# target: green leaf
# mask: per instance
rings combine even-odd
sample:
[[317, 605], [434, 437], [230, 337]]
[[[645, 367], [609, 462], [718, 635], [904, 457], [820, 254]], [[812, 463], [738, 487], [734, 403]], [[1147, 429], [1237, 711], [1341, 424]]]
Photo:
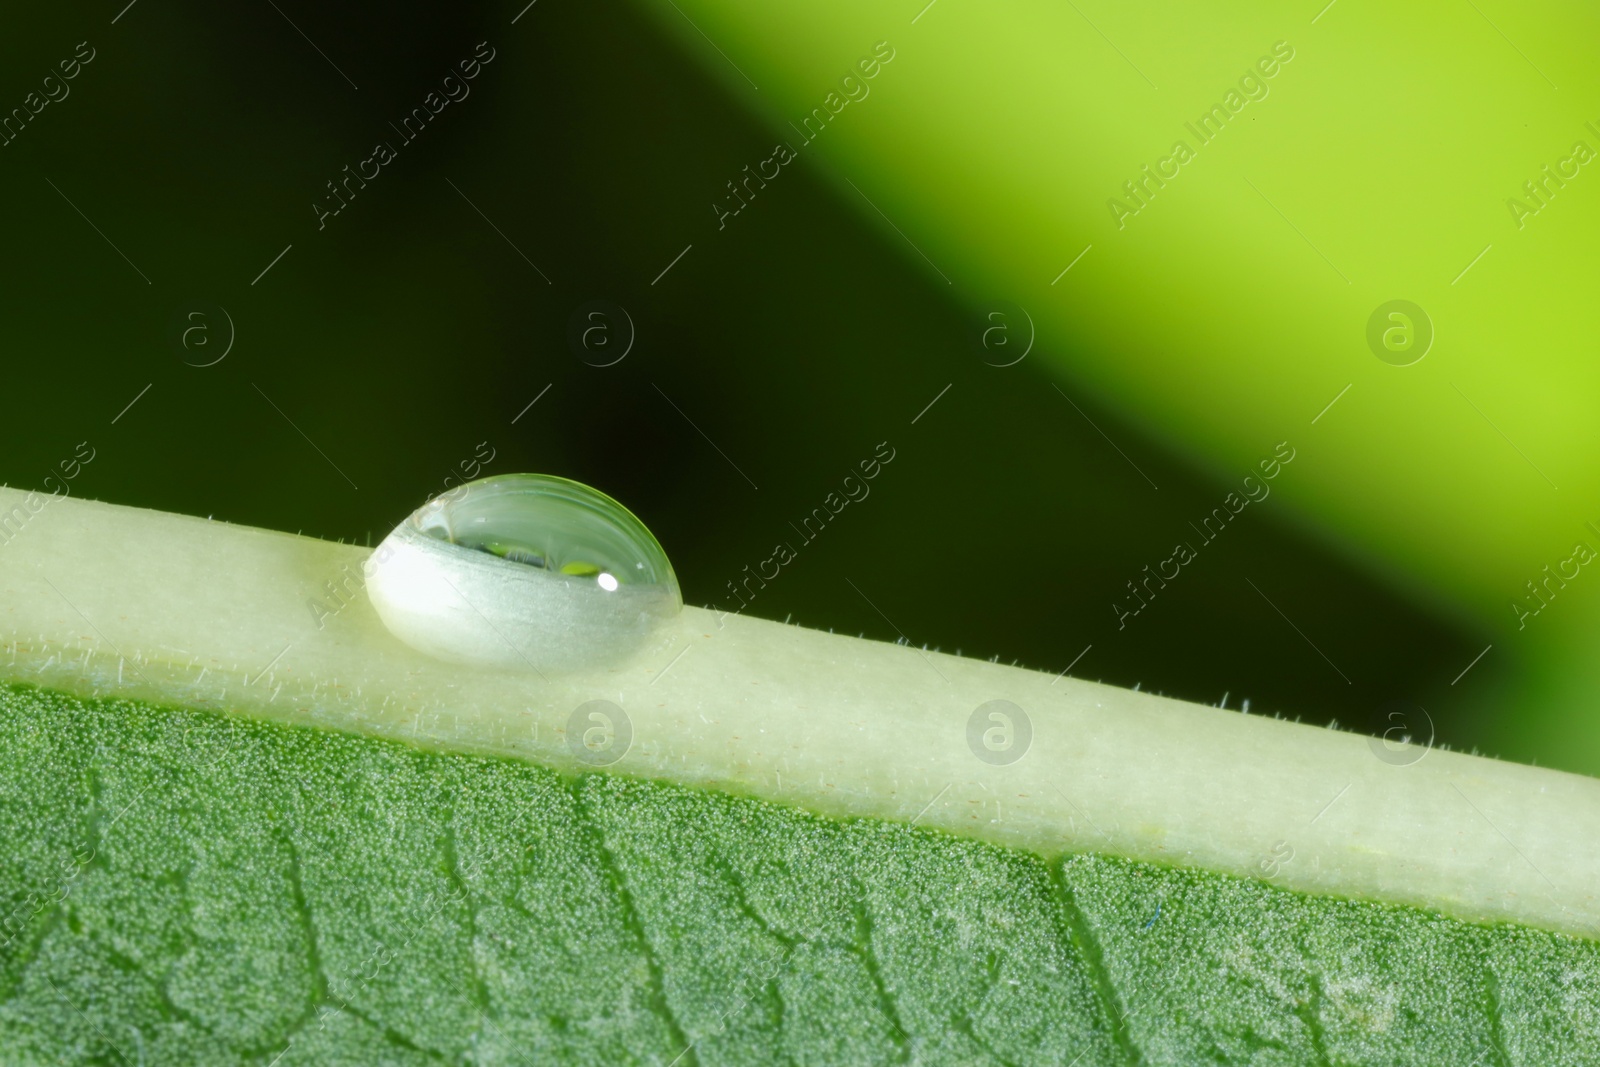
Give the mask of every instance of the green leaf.
[[570, 777], [522, 761], [421, 751], [399, 743], [130, 701], [90, 701], [21, 685], [0, 691], [0, 906], [0, 1058], [9, 1063], [547, 1063], [1484, 1064], [1592, 1064], [1600, 1041], [1600, 946], [1525, 927], [1475, 925], [1405, 907], [1296, 894], [1256, 881], [1081, 853], [1053, 863], [1029, 853], [878, 820], [834, 820], [752, 799], [599, 773]]

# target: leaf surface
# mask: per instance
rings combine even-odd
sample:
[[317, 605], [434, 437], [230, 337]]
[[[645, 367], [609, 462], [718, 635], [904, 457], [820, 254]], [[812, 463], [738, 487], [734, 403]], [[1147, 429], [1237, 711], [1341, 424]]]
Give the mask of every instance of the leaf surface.
[[887, 822], [833, 820], [751, 799], [599, 774], [568, 777], [522, 762], [417, 750], [394, 742], [125, 701], [83, 701], [27, 686], [0, 690], [0, 901], [7, 910], [0, 959], [0, 1043], [6, 1063], [572, 1063], [1593, 1064], [1600, 1039], [1600, 951], [1594, 943], [1525, 928], [1479, 926], [1396, 906], [1304, 896], [1258, 882], [1080, 853], [1054, 865], [1030, 854]]

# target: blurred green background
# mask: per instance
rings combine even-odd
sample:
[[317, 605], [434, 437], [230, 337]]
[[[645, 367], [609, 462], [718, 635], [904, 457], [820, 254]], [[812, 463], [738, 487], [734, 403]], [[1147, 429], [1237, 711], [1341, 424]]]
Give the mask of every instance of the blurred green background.
[[[1336, 236], [1354, 221], [1316, 214], [1279, 174], [1260, 179], [1286, 204], [1239, 199], [1236, 216], [1177, 201], [1206, 194], [1229, 144], [1210, 146], [1136, 219], [1133, 254], [1106, 246], [1105, 200], [1279, 37], [1263, 9], [1218, 10], [1213, 34], [1119, 22], [1111, 36], [1169, 40], [1159, 106], [1137, 95], [1155, 87], [1084, 14], [1025, 4], [986, 14], [950, 1], [889, 8], [542, 3], [494, 7], [120, 4], [18, 13], [0, 44], [0, 108], [18, 107], [85, 40], [95, 58], [0, 151], [8, 213], [0, 299], [7, 374], [0, 480], [36, 488], [86, 440], [95, 456], [71, 483], [73, 494], [366, 544], [490, 449], [480, 472], [545, 471], [592, 483], [632, 508], [664, 543], [690, 603], [738, 608], [727, 587], [786, 541], [800, 552], [746, 609], [758, 616], [915, 643], [1180, 697], [1381, 733], [1401, 706], [1413, 733], [1507, 757], [1594, 770], [1572, 664], [1587, 648], [1577, 587], [1542, 620], [1550, 663], [1506, 633], [1521, 581], [1485, 582], [1485, 557], [1531, 579], [1581, 532], [1572, 516], [1540, 510], [1530, 533], [1497, 478], [1532, 476], [1477, 415], [1442, 414], [1393, 375], [1440, 368], [1465, 327], [1436, 307], [1437, 348], [1416, 368], [1380, 364], [1363, 342], [1366, 313], [1391, 296], [1435, 302], [1381, 256], [1384, 219], [1359, 255]], [[840, 139], [805, 148], [735, 216], [727, 184], [755, 171], [879, 38], [899, 49]], [[1593, 341], [1498, 354], [1501, 378], [1462, 377], [1460, 391], [1492, 406], [1525, 377], [1555, 375], [1568, 424], [1587, 417]], [[1317, 65], [1306, 45], [1254, 108], [1292, 113], [1291, 79], [1313, 71], [1327, 95], [1374, 114], [1429, 89]], [[1420, 141], [1452, 142], [1398, 120], [1370, 146], [1399, 177], [1365, 191], [1379, 200], [1424, 195], [1408, 166], [1435, 176], [1428, 211], [1448, 230], [1452, 161], [1417, 162]], [[1278, 155], [1325, 174], [1324, 205], [1355, 183], [1311, 150], [1342, 121], [1331, 111], [1272, 130]], [[1208, 546], [1193, 530], [1283, 440], [1295, 461]], [[810, 543], [794, 529], [883, 441], [895, 460]], [[482, 41], [495, 56], [412, 142], [394, 130]], [[1184, 540], [1199, 557], [1122, 629], [1112, 605]], [[1279, 226], [1298, 213], [1360, 278], [1317, 316], [1328, 265]], [[1554, 249], [1559, 291], [1540, 290], [1545, 320], [1592, 296], [1591, 260]], [[317, 203], [384, 140], [397, 155], [319, 230]], [[1461, 68], [1533, 77], [1490, 30], [1476, 23]], [[1446, 248], [1427, 227], [1391, 238], [1459, 269], [1488, 238], [1466, 234]], [[1574, 460], [1557, 472], [1563, 500], [1579, 515], [1593, 462]], [[1588, 438], [1535, 433], [1518, 418], [1526, 447], [1577, 455]], [[1036, 203], [1054, 168], [1078, 176], [1059, 213]], [[1542, 129], [1538, 149], [1506, 171], [1531, 174], [1565, 144]], [[912, 46], [921, 31], [947, 50], [940, 66]], [[1101, 245], [1057, 285], [1048, 283], [1088, 243]], [[1353, 389], [1314, 427], [1309, 420], [1348, 382]], [[1513, 342], [1518, 319], [1488, 307], [1505, 336]], [[1058, 95], [1051, 79], [1079, 79], [1081, 96]], [[1089, 151], [1096, 137], [1128, 142], [1115, 154]], [[1176, 238], [1158, 236], [1167, 197]], [[1462, 317], [1485, 300], [1456, 293]]]

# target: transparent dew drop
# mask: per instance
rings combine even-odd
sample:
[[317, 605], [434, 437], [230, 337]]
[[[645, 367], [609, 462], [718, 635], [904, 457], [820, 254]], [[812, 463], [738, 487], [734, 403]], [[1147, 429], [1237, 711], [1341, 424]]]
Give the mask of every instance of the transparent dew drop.
[[680, 588], [664, 551], [642, 522], [616, 501], [594, 489], [560, 477], [511, 473], [467, 483], [430, 500], [405, 520], [379, 545], [365, 565], [367, 594], [387, 628], [408, 645], [435, 658], [457, 663], [548, 673], [621, 662], [682, 607]]

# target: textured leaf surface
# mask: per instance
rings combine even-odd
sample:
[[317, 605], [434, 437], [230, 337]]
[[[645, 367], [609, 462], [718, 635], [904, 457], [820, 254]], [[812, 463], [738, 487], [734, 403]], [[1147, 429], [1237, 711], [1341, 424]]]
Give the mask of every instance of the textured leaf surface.
[[1600, 1063], [1600, 945], [1528, 929], [1475, 926], [1409, 909], [1296, 895], [1265, 884], [1084, 854], [1056, 862], [895, 824], [832, 821], [756, 801], [603, 775], [569, 778], [526, 764], [417, 751], [395, 743], [125, 702], [84, 702], [32, 688], [0, 689], [0, 908], [0, 1063], [471, 1063], [1364, 1064], [1540, 1065]]

